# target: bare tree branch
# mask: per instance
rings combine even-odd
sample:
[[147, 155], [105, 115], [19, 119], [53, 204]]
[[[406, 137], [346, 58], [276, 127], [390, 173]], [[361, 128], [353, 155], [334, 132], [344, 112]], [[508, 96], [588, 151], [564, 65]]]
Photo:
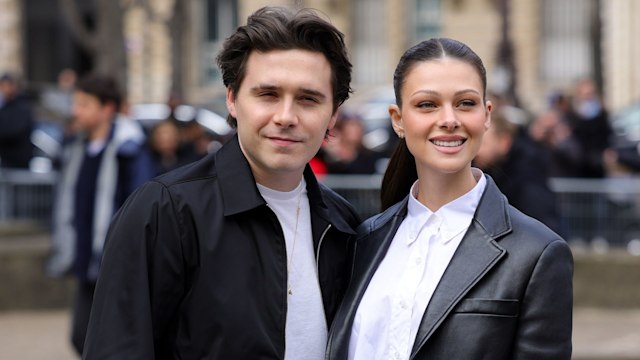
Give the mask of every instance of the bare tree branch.
[[91, 54], [95, 54], [97, 50], [96, 34], [91, 32], [83, 21], [82, 17], [79, 11], [75, 0], [60, 0], [60, 4], [62, 9], [63, 14], [69, 26], [70, 26], [72, 35], [76, 38], [82, 47]]

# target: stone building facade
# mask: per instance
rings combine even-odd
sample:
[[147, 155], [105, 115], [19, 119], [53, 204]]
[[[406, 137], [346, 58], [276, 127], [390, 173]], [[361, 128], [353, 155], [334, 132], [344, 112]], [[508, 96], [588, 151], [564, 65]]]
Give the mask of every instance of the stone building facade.
[[[640, 28], [636, 19], [640, 17], [640, 3], [634, 0], [509, 0], [509, 38], [513, 46], [517, 94], [523, 106], [533, 111], [544, 110], [548, 95], [554, 91], [568, 91], [577, 77], [592, 76], [599, 80], [608, 107], [614, 112], [640, 99]], [[390, 85], [395, 64], [404, 50], [419, 41], [432, 36], [452, 37], [467, 43], [482, 57], [488, 70], [490, 87], [501, 88], [505, 79], [498, 65], [497, 49], [502, 37], [501, 0], [276, 0], [267, 2], [272, 5], [313, 7], [327, 15], [332, 22], [345, 33], [354, 66], [354, 97], [373, 89]], [[185, 101], [201, 104], [222, 97], [224, 93], [215, 64], [215, 57], [224, 38], [254, 10], [267, 3], [262, 0], [190, 0], [186, 20], [181, 26], [184, 61], [180, 70]], [[175, 0], [150, 0], [153, 16], [140, 6], [130, 8], [125, 17], [124, 25], [128, 62], [128, 94], [132, 103], [166, 101], [175, 69], [172, 64], [172, 43], [170, 23]], [[26, 65], [23, 9], [22, 0], [0, 0], [0, 72], [10, 71], [22, 74], [30, 81]], [[593, 25], [600, 30], [598, 38], [592, 36]]]

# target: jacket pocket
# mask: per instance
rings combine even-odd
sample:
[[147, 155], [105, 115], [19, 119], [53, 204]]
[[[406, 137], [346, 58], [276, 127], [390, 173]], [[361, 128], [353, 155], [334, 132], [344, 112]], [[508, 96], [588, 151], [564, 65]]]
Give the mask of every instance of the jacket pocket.
[[513, 317], [518, 316], [519, 310], [519, 301], [515, 299], [464, 299], [459, 303], [455, 309], [455, 313], [478, 314]]

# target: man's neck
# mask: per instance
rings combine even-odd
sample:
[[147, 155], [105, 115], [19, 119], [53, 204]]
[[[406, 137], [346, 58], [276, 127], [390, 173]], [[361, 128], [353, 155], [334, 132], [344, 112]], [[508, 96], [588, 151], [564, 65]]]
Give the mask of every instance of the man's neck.
[[87, 131], [87, 137], [89, 141], [95, 141], [106, 140], [109, 136], [111, 129], [112, 123], [109, 119], [109, 121], [105, 121], [101, 123], [97, 126]]

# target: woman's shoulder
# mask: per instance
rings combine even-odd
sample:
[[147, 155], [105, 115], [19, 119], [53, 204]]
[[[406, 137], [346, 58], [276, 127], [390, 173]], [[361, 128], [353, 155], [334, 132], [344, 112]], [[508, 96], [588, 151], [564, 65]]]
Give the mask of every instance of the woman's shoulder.
[[541, 251], [554, 242], [566, 243], [562, 236], [557, 233], [539, 220], [525, 214], [512, 206], [508, 205], [508, 210], [511, 226], [511, 232], [500, 242], [505, 245], [513, 241], [519, 248], [536, 248]]
[[384, 227], [393, 223], [394, 219], [401, 218], [406, 211], [406, 200], [404, 200], [399, 202], [377, 214], [370, 217], [363, 221], [357, 229], [358, 237], [362, 237], [370, 234]]

